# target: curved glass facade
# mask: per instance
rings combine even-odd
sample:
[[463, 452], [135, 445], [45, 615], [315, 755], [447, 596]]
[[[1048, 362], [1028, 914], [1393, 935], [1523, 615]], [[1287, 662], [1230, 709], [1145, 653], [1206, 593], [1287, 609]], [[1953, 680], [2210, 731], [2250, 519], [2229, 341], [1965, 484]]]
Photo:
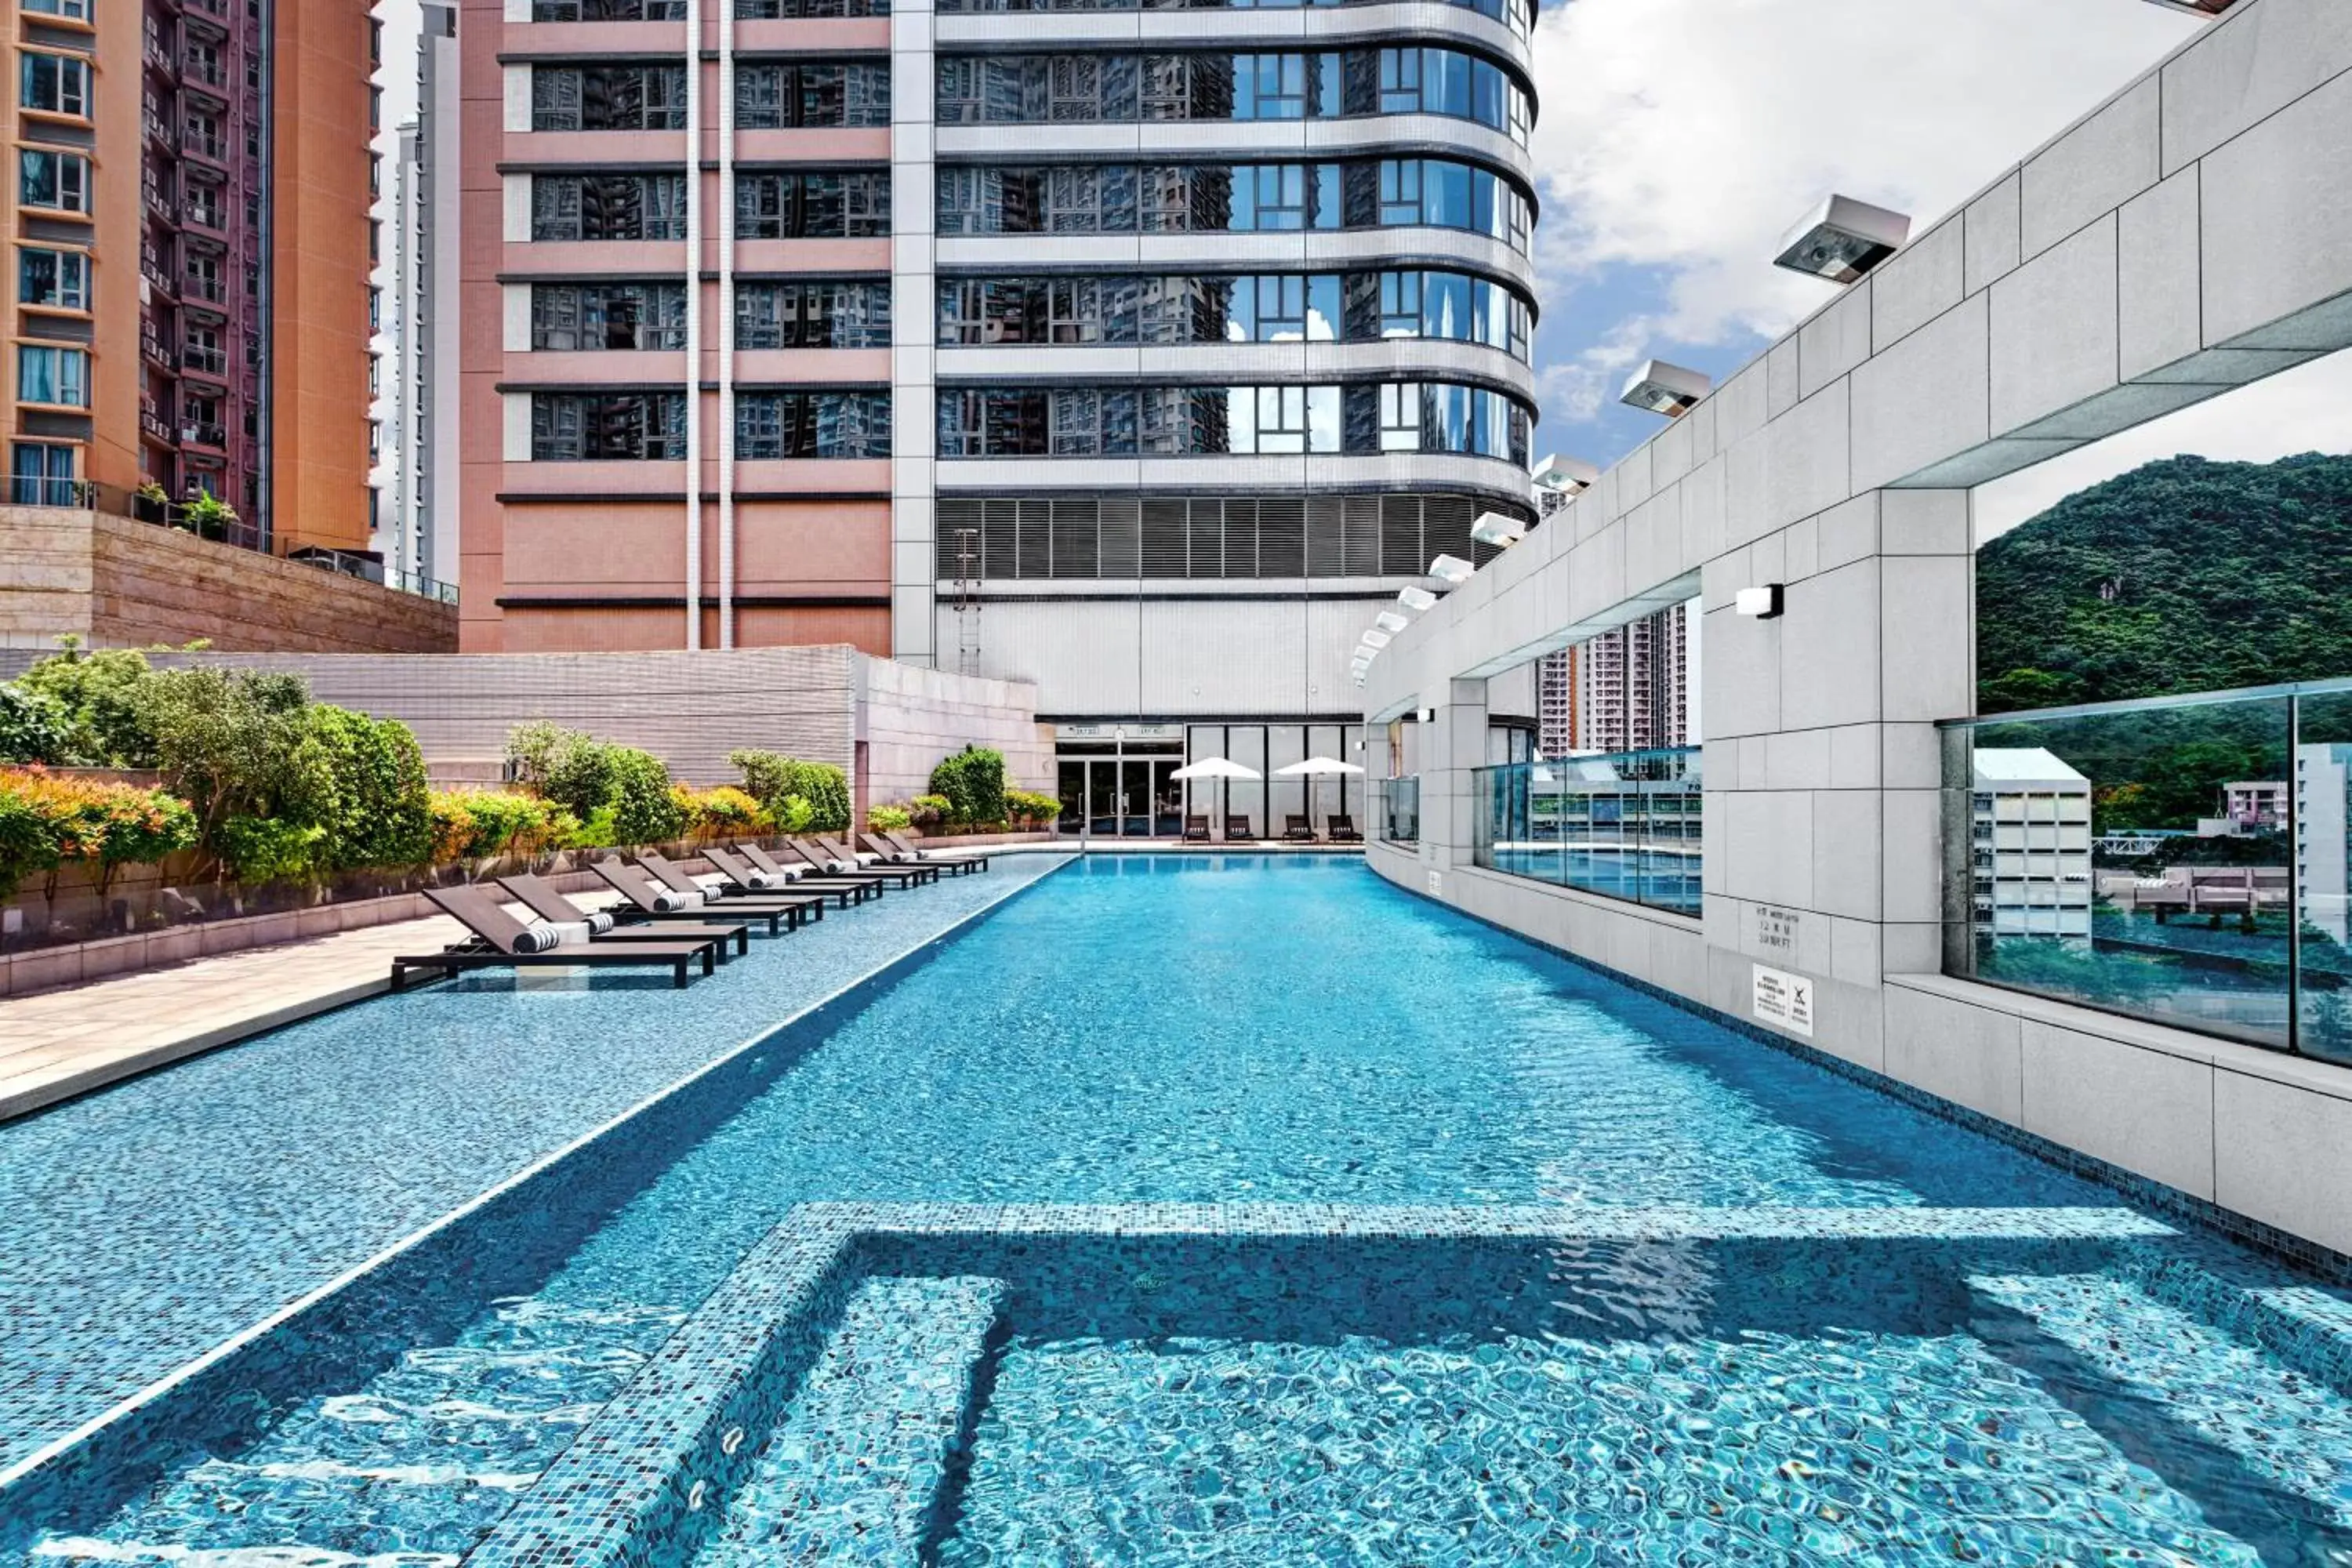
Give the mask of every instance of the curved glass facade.
[[1481, 456], [1526, 464], [1533, 415], [1525, 405], [1501, 393], [1461, 384], [1429, 382], [1300, 385], [1135, 386], [1118, 385], [941, 390], [938, 399], [940, 455], [944, 458], [1139, 457], [1430, 454]]
[[939, 343], [943, 347], [1012, 344], [1192, 344], [1216, 342], [1361, 342], [1426, 338], [1476, 343], [1502, 350], [1523, 362], [1528, 359], [1532, 310], [1518, 292], [1486, 279], [1436, 268], [1377, 271], [1208, 275], [1076, 274], [1067, 276], [958, 277], [940, 283]]
[[1514, 182], [1480, 165], [1436, 157], [1320, 162], [1150, 164], [953, 165], [938, 170], [938, 226], [941, 235], [1286, 232], [1412, 226], [1448, 227], [1485, 235], [1526, 254], [1532, 223], [1532, 205]]
[[[934, 8], [940, 15], [966, 14], [1207, 10], [1303, 9], [1378, 3], [1374, 0], [940, 0]], [[1524, 36], [1532, 29], [1534, 0], [1441, 0], [1449, 5], [1509, 24]]]
[[937, 66], [936, 116], [941, 125], [1122, 122], [1300, 121], [1416, 113], [1458, 118], [1506, 132], [1524, 145], [1531, 120], [1530, 99], [1513, 75], [1489, 59], [1459, 49], [1429, 44], [1310, 52], [1245, 51], [943, 56]]

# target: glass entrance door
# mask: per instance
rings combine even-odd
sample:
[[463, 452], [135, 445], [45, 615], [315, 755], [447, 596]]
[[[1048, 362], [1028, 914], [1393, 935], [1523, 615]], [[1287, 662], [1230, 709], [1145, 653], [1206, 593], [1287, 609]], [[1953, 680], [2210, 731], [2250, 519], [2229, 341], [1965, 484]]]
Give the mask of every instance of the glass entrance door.
[[1123, 807], [1119, 762], [1109, 758], [1088, 759], [1087, 812], [1088, 829], [1092, 834], [1115, 837], [1121, 833]]

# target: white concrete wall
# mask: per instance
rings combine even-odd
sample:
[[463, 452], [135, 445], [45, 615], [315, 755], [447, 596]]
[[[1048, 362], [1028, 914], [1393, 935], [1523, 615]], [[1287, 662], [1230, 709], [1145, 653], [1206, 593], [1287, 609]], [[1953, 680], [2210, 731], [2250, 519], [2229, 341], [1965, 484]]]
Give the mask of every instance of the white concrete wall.
[[[2338, 1249], [2352, 1253], [2352, 1072], [1940, 977], [1939, 721], [1972, 712], [1974, 605], [1969, 487], [2352, 342], [2352, 8], [2339, 0], [2247, 0], [1840, 295], [1400, 636], [1373, 668], [1365, 701], [1369, 720], [1433, 708], [1422, 763], [1423, 837], [1416, 855], [1375, 846], [1374, 867], [1409, 886], [1734, 1016], [1750, 1017], [1758, 963], [1811, 978], [1818, 1014], [1810, 1045]], [[1681, 596], [1696, 575], [1702, 594], [1706, 834], [1706, 919], [1696, 921], [1476, 870], [1471, 862], [1471, 734], [1486, 728], [1487, 676]], [[1787, 613], [1769, 621], [1734, 614], [1738, 588], [1783, 583]]]
[[859, 739], [867, 744], [866, 789], [869, 805], [904, 800], [927, 790], [930, 771], [940, 760], [970, 745], [996, 748], [1005, 755], [1007, 785], [1052, 795], [1056, 785], [1051, 741], [1036, 721], [1035, 689], [1028, 684], [971, 677], [859, 655], [857, 661], [862, 690]]

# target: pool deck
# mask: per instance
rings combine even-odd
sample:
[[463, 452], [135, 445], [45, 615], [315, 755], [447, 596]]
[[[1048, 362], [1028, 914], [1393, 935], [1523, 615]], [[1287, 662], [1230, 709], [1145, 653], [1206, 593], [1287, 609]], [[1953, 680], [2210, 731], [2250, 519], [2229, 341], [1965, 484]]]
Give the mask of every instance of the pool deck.
[[411, 921], [5, 1003], [0, 1036], [37, 1025], [58, 1048], [123, 1064], [210, 1031], [264, 1031], [91, 1094], [0, 1124], [0, 1478], [190, 1363], [809, 1009], [935, 941], [1066, 862], [1063, 854], [1009, 855], [984, 875], [954, 878], [841, 911], [789, 936], [755, 938], [750, 952], [684, 990], [567, 971], [415, 987], [271, 1029], [261, 1021], [286, 1008], [332, 1008], [339, 993], [383, 979], [390, 948], [436, 934]]
[[439, 915], [234, 952], [0, 1001], [0, 1122], [131, 1077], [387, 990], [390, 960], [397, 954], [436, 951], [465, 935], [457, 921]]

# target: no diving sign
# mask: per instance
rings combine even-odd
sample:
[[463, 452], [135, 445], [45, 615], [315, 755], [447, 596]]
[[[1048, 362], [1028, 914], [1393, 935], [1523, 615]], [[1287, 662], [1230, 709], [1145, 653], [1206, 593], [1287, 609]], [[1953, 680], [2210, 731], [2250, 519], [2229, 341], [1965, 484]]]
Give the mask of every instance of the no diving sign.
[[1809, 978], [1755, 964], [1753, 968], [1753, 1014], [1758, 1019], [1810, 1038], [1813, 1032], [1813, 982]]

